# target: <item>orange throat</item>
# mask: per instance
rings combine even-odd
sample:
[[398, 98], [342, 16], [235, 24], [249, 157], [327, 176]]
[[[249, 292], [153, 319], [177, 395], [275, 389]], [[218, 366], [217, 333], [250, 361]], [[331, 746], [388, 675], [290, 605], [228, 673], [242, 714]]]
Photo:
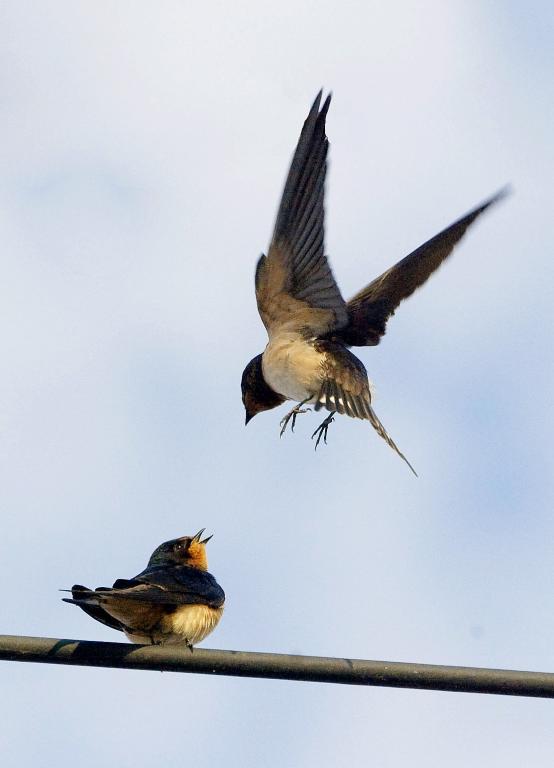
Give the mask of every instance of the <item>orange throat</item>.
[[187, 565], [197, 568], [204, 571], [207, 571], [208, 565], [207, 561], [206, 548], [205, 544], [192, 541], [187, 551]]

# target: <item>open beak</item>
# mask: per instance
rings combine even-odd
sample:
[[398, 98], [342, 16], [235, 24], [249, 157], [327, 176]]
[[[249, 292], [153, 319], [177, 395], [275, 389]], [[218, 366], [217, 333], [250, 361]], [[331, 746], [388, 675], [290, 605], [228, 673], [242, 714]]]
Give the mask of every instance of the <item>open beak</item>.
[[213, 534], [202, 540], [201, 541], [201, 537], [205, 530], [205, 528], [202, 528], [192, 539], [192, 541], [197, 543], [206, 544], [213, 536]]

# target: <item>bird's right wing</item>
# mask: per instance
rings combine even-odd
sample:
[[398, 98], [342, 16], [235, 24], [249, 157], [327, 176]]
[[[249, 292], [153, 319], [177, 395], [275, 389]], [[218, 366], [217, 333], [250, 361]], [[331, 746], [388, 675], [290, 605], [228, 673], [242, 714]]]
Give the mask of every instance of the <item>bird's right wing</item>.
[[226, 596], [213, 576], [207, 572], [187, 566], [154, 566], [145, 570], [132, 579], [116, 579], [112, 588], [100, 587], [93, 590], [77, 585], [72, 588], [72, 599], [62, 598], [67, 602], [77, 604], [93, 618], [115, 629], [124, 630], [124, 625], [105, 612], [101, 606], [105, 604], [127, 602], [131, 604], [142, 604], [152, 607], [174, 606], [192, 604], [201, 604], [216, 608], [222, 607]]
[[314, 335], [320, 335], [347, 323], [346, 305], [337, 285], [324, 252], [324, 189], [328, 143], [325, 133], [325, 121], [331, 98], [329, 94], [320, 109], [321, 91], [316, 98], [302, 129], [285, 185], [268, 254], [261, 256], [257, 264], [255, 281], [257, 302], [260, 315], [270, 335], [286, 327], [294, 331], [300, 329]]
[[224, 592], [212, 575], [199, 569], [187, 566], [154, 566], [145, 570], [132, 579], [118, 579], [111, 590], [105, 590], [105, 595], [109, 593], [119, 599], [162, 605], [204, 604], [214, 608], [222, 606], [225, 598]]
[[331, 334], [333, 338], [351, 346], [377, 345], [385, 333], [387, 322], [403, 299], [408, 297], [427, 280], [451, 253], [473, 222], [492, 205], [506, 196], [508, 189], [503, 189], [422, 245], [364, 288], [347, 303], [348, 325]]

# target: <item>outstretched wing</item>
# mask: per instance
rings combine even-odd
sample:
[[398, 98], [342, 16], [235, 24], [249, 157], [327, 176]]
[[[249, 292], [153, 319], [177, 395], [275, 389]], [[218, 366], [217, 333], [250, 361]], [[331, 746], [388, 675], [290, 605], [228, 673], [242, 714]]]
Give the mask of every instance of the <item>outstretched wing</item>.
[[344, 328], [332, 333], [332, 337], [350, 346], [377, 345], [385, 333], [387, 320], [391, 317], [402, 300], [408, 297], [427, 280], [451, 253], [473, 222], [492, 205], [506, 196], [509, 190], [503, 189], [415, 250], [355, 295], [347, 304], [348, 323]]
[[270, 335], [285, 326], [292, 330], [307, 329], [315, 335], [320, 335], [347, 323], [346, 305], [337, 285], [324, 252], [324, 189], [328, 143], [325, 133], [325, 121], [331, 98], [330, 93], [319, 110], [322, 91], [317, 96], [302, 129], [285, 185], [268, 254], [262, 255], [257, 264], [255, 281], [257, 302], [260, 315]]

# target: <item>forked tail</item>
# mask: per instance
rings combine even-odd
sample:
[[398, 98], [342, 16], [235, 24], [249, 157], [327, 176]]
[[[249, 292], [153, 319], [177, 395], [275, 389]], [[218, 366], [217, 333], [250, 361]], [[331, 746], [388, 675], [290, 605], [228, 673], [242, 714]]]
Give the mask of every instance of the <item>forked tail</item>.
[[367, 414], [367, 417], [374, 428], [377, 432], [398, 455], [404, 460], [416, 477], [418, 476], [416, 471], [403, 453], [399, 449], [388, 433], [370, 405], [366, 401], [365, 406], [365, 410]]

